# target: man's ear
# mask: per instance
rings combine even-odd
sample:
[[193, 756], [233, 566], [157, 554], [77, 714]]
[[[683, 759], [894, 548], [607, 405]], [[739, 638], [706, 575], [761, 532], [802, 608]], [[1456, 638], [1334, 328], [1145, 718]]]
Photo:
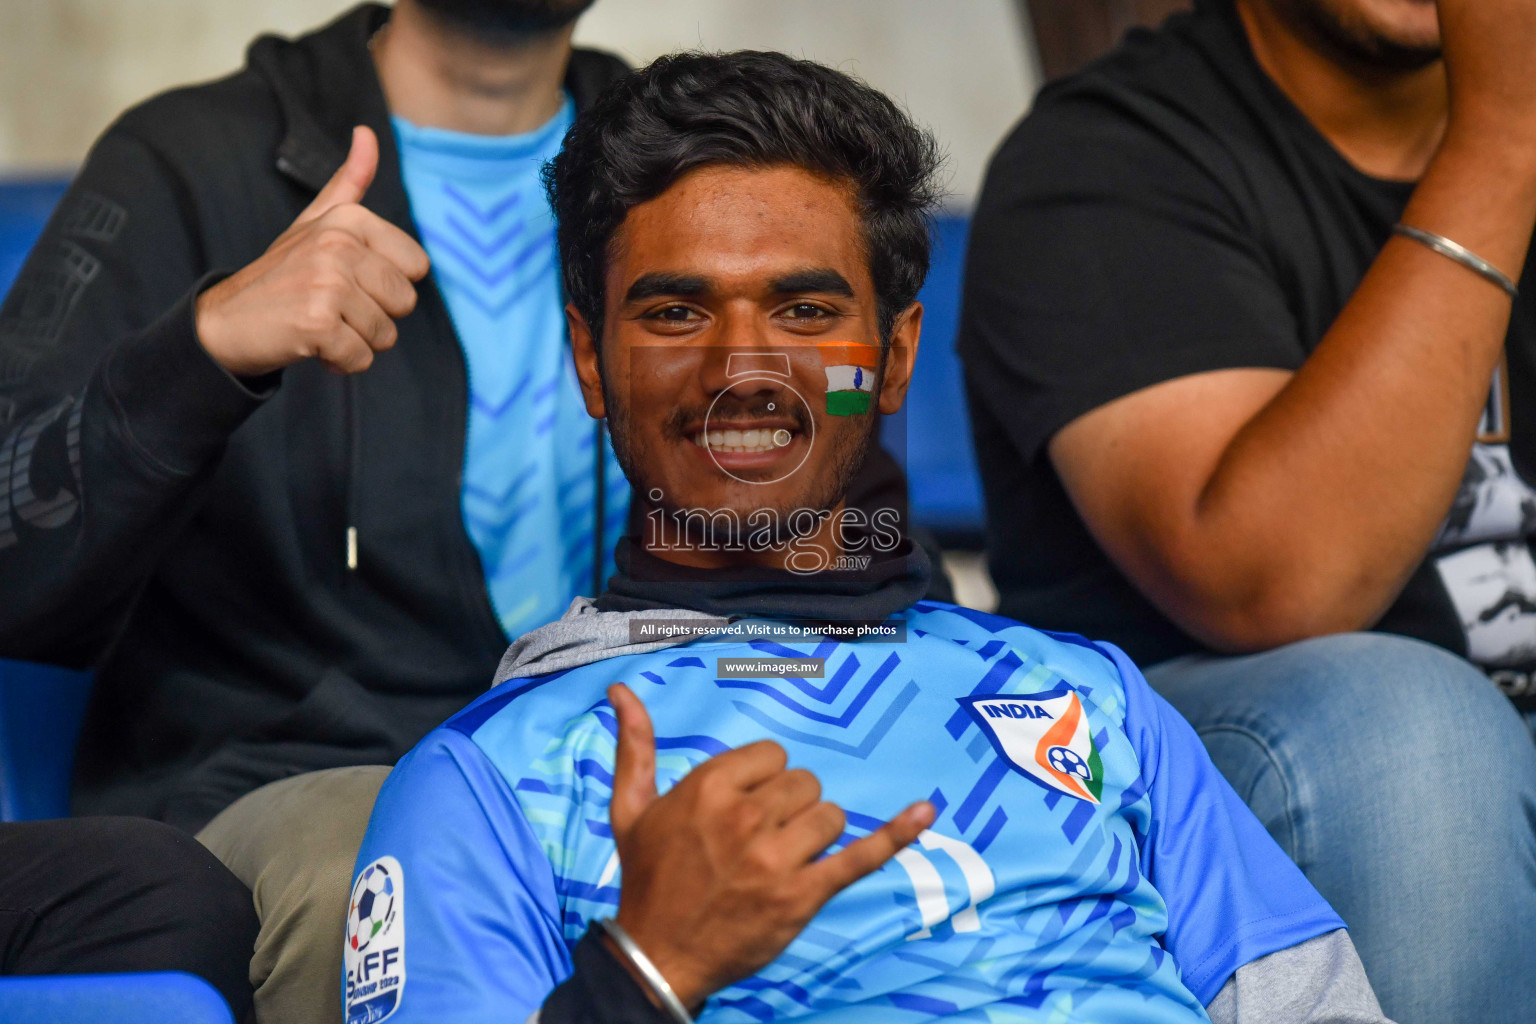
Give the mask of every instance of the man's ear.
[[602, 419], [607, 415], [603, 395], [598, 348], [594, 334], [583, 316], [573, 304], [566, 304], [565, 311], [576, 371], [587, 411], [593, 419]]
[[910, 385], [919, 343], [923, 309], [920, 303], [914, 302], [899, 315], [893, 328], [878, 403], [879, 412], [889, 415], [900, 410]]

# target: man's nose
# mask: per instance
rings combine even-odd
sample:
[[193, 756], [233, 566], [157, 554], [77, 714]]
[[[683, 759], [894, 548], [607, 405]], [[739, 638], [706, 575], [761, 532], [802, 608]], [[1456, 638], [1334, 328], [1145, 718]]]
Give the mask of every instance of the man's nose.
[[728, 390], [739, 399], [781, 390], [795, 378], [798, 361], [806, 357], [808, 346], [784, 345], [782, 337], [774, 336], [767, 319], [755, 308], [748, 316], [733, 308], [724, 316], [703, 366], [702, 385], [712, 396]]
[[761, 325], [751, 322], [757, 318], [732, 319], [718, 335], [704, 361], [702, 385], [711, 395], [729, 389], [739, 397], [788, 382], [792, 375], [791, 355], [782, 347], [770, 343]]
[[790, 353], [768, 348], [724, 347], [712, 351], [706, 360], [701, 383], [708, 394], [714, 396], [726, 391], [738, 399], [747, 399], [780, 391], [791, 381], [792, 367]]

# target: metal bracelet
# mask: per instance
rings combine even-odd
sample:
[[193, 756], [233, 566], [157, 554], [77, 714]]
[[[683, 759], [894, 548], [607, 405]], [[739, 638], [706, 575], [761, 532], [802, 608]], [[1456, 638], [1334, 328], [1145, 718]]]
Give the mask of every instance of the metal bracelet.
[[618, 947], [622, 953], [642, 976], [665, 1010], [677, 1024], [694, 1024], [694, 1020], [663, 975], [649, 958], [612, 917], [596, 922]]
[[1493, 265], [1453, 240], [1431, 232], [1398, 222], [1393, 228], [1394, 233], [1413, 240], [1458, 263], [1501, 288], [1513, 299], [1518, 298], [1518, 289], [1515, 282]]

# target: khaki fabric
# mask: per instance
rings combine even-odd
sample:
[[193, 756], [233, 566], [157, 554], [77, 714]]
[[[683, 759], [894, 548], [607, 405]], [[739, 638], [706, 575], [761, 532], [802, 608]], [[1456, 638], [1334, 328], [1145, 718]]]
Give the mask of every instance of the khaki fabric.
[[196, 837], [251, 890], [261, 924], [250, 968], [258, 1024], [340, 1024], [343, 1018], [340, 997], [343, 934], [352, 870], [377, 795], [390, 769], [384, 766], [358, 766], [305, 773], [267, 785], [241, 798], [211, 821]]

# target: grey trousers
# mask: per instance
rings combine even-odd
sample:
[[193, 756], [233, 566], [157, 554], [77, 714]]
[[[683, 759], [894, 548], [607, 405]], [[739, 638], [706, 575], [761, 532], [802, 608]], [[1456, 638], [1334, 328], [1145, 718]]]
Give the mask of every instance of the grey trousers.
[[352, 870], [378, 792], [390, 770], [387, 766], [360, 766], [312, 772], [271, 783], [241, 798], [211, 821], [196, 837], [252, 891], [260, 928], [250, 966], [250, 980], [255, 990], [255, 1011], [258, 1024], [340, 1024], [343, 1018], [340, 997], [343, 935]]

